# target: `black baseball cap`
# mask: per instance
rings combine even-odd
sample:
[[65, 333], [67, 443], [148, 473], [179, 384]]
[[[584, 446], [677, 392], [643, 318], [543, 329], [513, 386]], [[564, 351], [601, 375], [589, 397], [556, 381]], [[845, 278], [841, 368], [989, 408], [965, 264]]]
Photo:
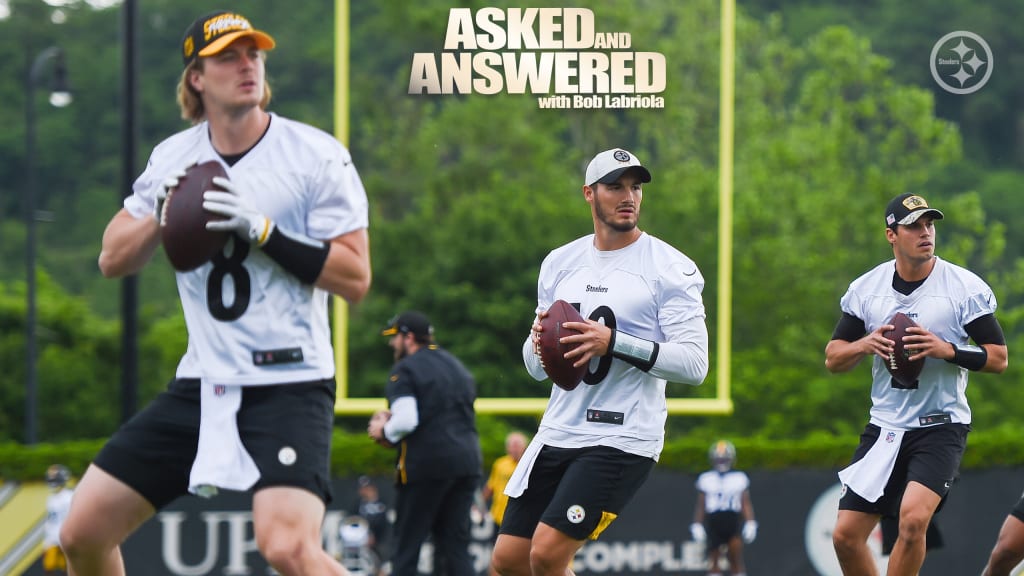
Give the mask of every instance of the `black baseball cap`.
[[273, 38], [265, 32], [255, 29], [245, 17], [235, 12], [219, 10], [198, 18], [186, 29], [182, 42], [182, 58], [186, 67], [201, 56], [205, 57], [215, 55], [239, 38], [247, 36], [254, 38], [257, 47], [262, 50], [272, 50], [276, 44]]
[[405, 311], [391, 319], [381, 333], [382, 336], [391, 336], [399, 333], [406, 334], [410, 333], [419, 337], [432, 337], [434, 331], [429, 319], [422, 313], [415, 311]]
[[924, 215], [930, 215], [934, 219], [943, 219], [945, 215], [940, 211], [930, 207], [924, 197], [910, 193], [904, 193], [893, 198], [886, 207], [885, 216], [886, 226], [895, 229], [895, 225], [911, 225]]

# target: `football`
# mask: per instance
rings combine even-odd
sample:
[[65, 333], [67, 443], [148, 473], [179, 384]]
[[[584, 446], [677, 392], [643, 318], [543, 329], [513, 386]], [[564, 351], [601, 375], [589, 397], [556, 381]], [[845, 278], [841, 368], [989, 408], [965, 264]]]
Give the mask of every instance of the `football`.
[[894, 349], [885, 365], [893, 378], [893, 386], [897, 388], [914, 389], [918, 388], [918, 378], [924, 366], [924, 358], [912, 362], [908, 359], [912, 354], [905, 346], [903, 338], [907, 333], [907, 328], [919, 326], [916, 322], [902, 312], [896, 313], [889, 323], [894, 326], [894, 330], [887, 331], [882, 335], [895, 342]]
[[[388, 410], [377, 410], [371, 417], [368, 426], [368, 431], [371, 425], [378, 425], [382, 427], [391, 419], [391, 412]], [[381, 439], [373, 438], [376, 443], [384, 447], [391, 448], [395, 445], [383, 438]]]
[[228, 231], [207, 231], [206, 226], [207, 221], [224, 218], [203, 209], [203, 193], [208, 190], [223, 190], [211, 182], [214, 177], [228, 177], [220, 162], [214, 160], [191, 166], [186, 171], [185, 176], [179, 179], [178, 186], [169, 190], [165, 200], [160, 224], [162, 243], [166, 254], [174, 269], [184, 272], [192, 270], [202, 265], [223, 249], [228, 237]]
[[573, 366], [574, 360], [568, 360], [564, 358], [564, 354], [576, 348], [579, 344], [562, 344], [558, 342], [561, 337], [582, 333], [580, 331], [566, 328], [561, 325], [565, 322], [585, 322], [583, 318], [573, 306], [563, 300], [556, 300], [541, 321], [542, 329], [539, 342], [541, 363], [546, 373], [556, 385], [568, 391], [575, 389], [582, 380], [588, 368], [586, 364], [578, 368]]

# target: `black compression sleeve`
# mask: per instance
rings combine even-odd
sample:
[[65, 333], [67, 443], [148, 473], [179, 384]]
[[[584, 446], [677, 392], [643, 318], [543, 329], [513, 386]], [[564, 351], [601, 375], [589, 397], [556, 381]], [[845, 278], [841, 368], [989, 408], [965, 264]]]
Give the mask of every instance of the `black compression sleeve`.
[[1005, 345], [1005, 338], [1001, 326], [998, 322], [993, 314], [987, 314], [973, 320], [964, 327], [966, 332], [972, 340], [978, 344], [992, 344]]
[[313, 284], [319, 276], [326, 261], [330, 248], [328, 243], [285, 232], [279, 227], [275, 226], [266, 242], [262, 245], [262, 249], [266, 254], [283, 268], [294, 275], [305, 284]]
[[837, 323], [832, 336], [832, 340], [842, 340], [852, 342], [857, 340], [864, 336], [867, 331], [863, 320], [845, 312]]

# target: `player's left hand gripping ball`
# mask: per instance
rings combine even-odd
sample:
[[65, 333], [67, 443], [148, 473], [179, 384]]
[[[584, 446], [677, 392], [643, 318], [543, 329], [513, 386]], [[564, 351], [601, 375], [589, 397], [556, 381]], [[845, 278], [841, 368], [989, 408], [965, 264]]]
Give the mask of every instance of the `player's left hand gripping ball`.
[[214, 184], [220, 187], [225, 191], [211, 190], [205, 191], [203, 206], [207, 211], [224, 216], [225, 220], [207, 222], [207, 230], [233, 231], [250, 242], [262, 247], [267, 240], [273, 230], [274, 224], [271, 220], [252, 206], [246, 198], [249, 196], [239, 185], [224, 178], [217, 177], [212, 180]]

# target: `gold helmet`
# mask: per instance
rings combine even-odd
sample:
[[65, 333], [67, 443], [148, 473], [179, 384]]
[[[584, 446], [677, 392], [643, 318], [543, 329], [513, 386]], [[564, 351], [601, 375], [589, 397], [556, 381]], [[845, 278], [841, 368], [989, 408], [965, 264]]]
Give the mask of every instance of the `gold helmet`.
[[71, 475], [69, 470], [66, 466], [58, 464], [53, 464], [46, 469], [45, 479], [48, 486], [52, 488], [59, 488], [65, 486], [69, 480]]
[[736, 450], [734, 445], [727, 440], [719, 440], [713, 444], [709, 449], [708, 456], [711, 463], [714, 468], [722, 471], [731, 469], [736, 458]]

